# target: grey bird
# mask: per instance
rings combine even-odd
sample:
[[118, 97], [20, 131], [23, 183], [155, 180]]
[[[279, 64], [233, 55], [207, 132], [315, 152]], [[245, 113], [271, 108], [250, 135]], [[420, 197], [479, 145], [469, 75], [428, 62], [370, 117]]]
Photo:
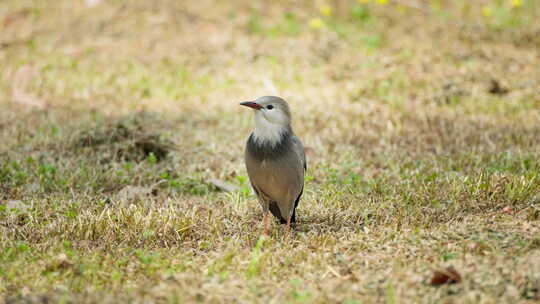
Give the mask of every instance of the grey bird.
[[284, 99], [274, 96], [262, 96], [253, 101], [247, 101], [239, 104], [252, 108], [255, 115], [255, 129], [248, 138], [245, 150], [245, 161], [249, 179], [263, 210], [264, 234], [268, 236], [268, 212], [272, 213], [282, 224], [286, 224], [288, 232], [292, 223], [296, 223], [296, 211], [304, 186], [304, 173], [307, 168], [303, 144], [293, 131], [291, 127], [291, 116], [288, 104]]

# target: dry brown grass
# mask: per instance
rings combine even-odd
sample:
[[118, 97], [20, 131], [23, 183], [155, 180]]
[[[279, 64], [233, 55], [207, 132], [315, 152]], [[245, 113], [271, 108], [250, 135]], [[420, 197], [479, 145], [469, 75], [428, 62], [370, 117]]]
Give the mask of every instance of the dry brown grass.
[[[178, 1], [100, 1], [94, 6], [85, 5], [92, 1], [15, 1], [0, 2], [0, 297], [5, 303], [87, 302], [332, 303], [500, 303], [537, 302], [540, 298], [540, 108], [539, 29], [540, 6], [533, 0], [523, 0], [523, 7], [511, 8], [510, 1], [391, 1], [386, 5], [331, 0], [332, 16], [321, 16], [318, 3], [303, 1], [254, 2]], [[242, 160], [242, 148], [252, 126], [251, 116], [237, 106], [237, 102], [269, 94], [284, 96], [292, 105], [295, 129], [307, 146], [308, 174], [305, 193], [300, 205], [298, 229], [290, 240], [283, 240], [283, 230], [275, 223], [271, 239], [259, 240], [261, 213], [250, 191]], [[430, 286], [433, 270], [453, 266], [463, 279], [454, 285]], [[238, 191], [221, 193], [210, 180], [215, 178], [237, 186]], [[322, 28], [309, 27], [311, 18], [322, 18]]]

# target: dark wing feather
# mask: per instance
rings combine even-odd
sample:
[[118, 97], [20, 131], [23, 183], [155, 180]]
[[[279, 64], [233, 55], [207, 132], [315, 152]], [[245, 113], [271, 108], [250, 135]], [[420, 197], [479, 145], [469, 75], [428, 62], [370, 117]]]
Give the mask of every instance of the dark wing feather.
[[296, 222], [295, 216], [296, 212], [296, 209], [299, 203], [299, 201], [301, 197], [303, 192], [303, 187], [302, 190], [298, 196], [295, 202], [292, 218], [291, 216], [291, 222], [294, 223]]
[[[269, 205], [269, 209], [273, 216], [280, 220], [278, 221], [282, 224], [286, 224], [287, 222], [282, 216], [279, 208], [276, 202], [270, 202]], [[293, 215], [293, 220], [294, 218], [294, 213]]]
[[[291, 139], [296, 146], [296, 150], [299, 154], [299, 155], [303, 162], [303, 167], [305, 172], [307, 169], [307, 163], [304, 148], [302, 143], [294, 134]], [[291, 218], [291, 222], [294, 223], [296, 222], [296, 209], [299, 203], [301, 196], [302, 196], [304, 187], [302, 187], [302, 189], [300, 193], [297, 198], [296, 198], [294, 207], [293, 214]]]
[[298, 154], [300, 158], [303, 162], [303, 166], [304, 170], [307, 170], [307, 163], [305, 154], [304, 147], [302, 143], [296, 136], [297, 135], [292, 135], [291, 138], [291, 140], [295, 146], [295, 150]]

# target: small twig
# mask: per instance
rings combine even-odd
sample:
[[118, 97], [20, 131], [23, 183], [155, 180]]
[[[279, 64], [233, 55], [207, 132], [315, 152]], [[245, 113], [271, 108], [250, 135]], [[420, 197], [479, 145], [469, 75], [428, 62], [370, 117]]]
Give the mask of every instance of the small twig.
[[344, 277], [343, 276], [339, 274], [336, 270], [329, 266], [328, 265], [328, 270], [337, 277], [340, 278]]

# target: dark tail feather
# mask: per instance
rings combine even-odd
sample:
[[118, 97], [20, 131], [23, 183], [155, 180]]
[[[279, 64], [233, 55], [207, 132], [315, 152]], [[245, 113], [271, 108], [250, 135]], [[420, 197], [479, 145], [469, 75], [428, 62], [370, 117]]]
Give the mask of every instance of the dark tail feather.
[[[282, 216], [278, 206], [275, 202], [271, 202], [269, 205], [269, 209], [270, 211], [273, 215], [274, 216], [279, 219], [281, 224], [286, 224], [287, 222]], [[294, 216], [293, 217], [294, 219]]]
[[[275, 202], [271, 202], [269, 205], [269, 209], [272, 214], [277, 218], [278, 218], [281, 224], [287, 224], [287, 219], [283, 218], [279, 209], [279, 208]], [[303, 190], [303, 188], [301, 192], [295, 202], [293, 213], [291, 219], [291, 223], [295, 223], [296, 221], [296, 209], [298, 205], [301, 195], [302, 197]]]

